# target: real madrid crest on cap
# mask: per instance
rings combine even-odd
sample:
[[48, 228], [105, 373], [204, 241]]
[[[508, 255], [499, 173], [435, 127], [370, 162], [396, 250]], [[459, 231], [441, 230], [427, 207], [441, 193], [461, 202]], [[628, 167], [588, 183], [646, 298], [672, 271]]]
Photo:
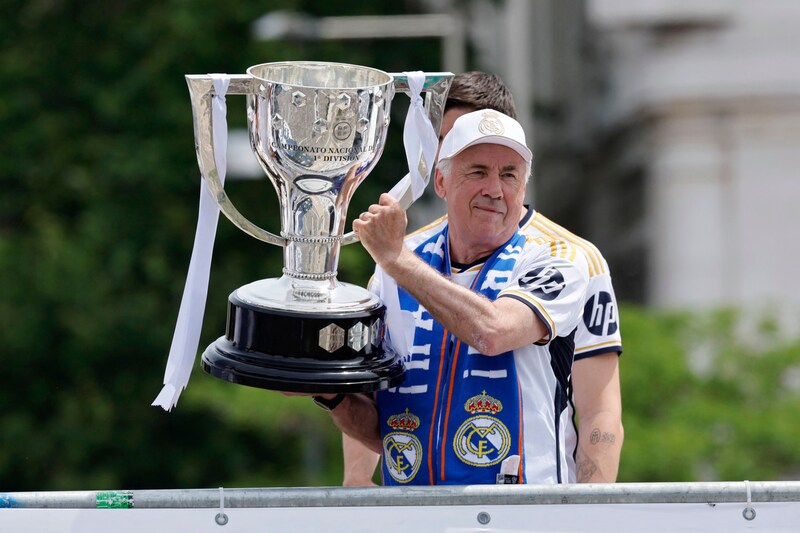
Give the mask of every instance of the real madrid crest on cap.
[[480, 395], [476, 395], [465, 402], [464, 409], [468, 412], [475, 415], [464, 421], [458, 429], [453, 441], [454, 451], [461, 461], [472, 466], [489, 466], [497, 464], [503, 460], [510, 450], [511, 438], [508, 428], [498, 419], [493, 416], [502, 411], [503, 407], [500, 401], [488, 395], [483, 391]]
[[504, 132], [504, 128], [499, 116], [496, 112], [490, 111], [485, 111], [482, 115], [478, 128], [481, 133], [485, 135], [502, 135]]
[[418, 428], [421, 420], [407, 409], [404, 413], [389, 416], [387, 423], [393, 430], [383, 438], [383, 453], [385, 465], [392, 478], [400, 483], [408, 483], [415, 477], [422, 462], [422, 446], [420, 441], [412, 432]]
[[491, 110], [480, 110], [464, 114], [455, 120], [451, 129], [442, 141], [438, 157], [440, 161], [455, 157], [464, 150], [474, 145], [487, 143], [505, 146], [515, 151], [529, 164], [532, 160], [532, 153], [526, 144], [524, 131], [520, 123], [505, 114]]

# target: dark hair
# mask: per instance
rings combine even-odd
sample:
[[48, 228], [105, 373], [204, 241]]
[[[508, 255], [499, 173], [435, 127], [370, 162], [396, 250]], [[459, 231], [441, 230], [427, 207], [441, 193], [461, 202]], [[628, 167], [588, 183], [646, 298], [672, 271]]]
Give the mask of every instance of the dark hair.
[[513, 97], [500, 76], [478, 71], [471, 71], [455, 75], [452, 81], [445, 106], [445, 110], [454, 109], [466, 109], [473, 111], [484, 109], [490, 109], [501, 112], [516, 119], [516, 110]]

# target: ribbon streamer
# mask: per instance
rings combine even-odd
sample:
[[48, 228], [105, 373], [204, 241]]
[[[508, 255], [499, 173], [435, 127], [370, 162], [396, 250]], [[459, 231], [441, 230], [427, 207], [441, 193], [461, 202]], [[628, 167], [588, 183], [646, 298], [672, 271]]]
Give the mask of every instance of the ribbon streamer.
[[[421, 196], [427, 186], [438, 148], [438, 138], [423, 104], [421, 93], [424, 87], [425, 75], [420, 71], [404, 73], [407, 77], [411, 102], [405, 121], [403, 139], [409, 173], [388, 193], [406, 208]], [[411, 313], [400, 309], [396, 282], [379, 267], [376, 267], [375, 277], [378, 283], [378, 293], [386, 307], [386, 323], [391, 343], [397, 353], [406, 359], [410, 356], [410, 350], [413, 345], [414, 318]]]
[[[194, 243], [186, 282], [164, 376], [163, 388], [151, 405], [160, 407], [169, 412], [176, 405], [180, 395], [187, 386], [197, 353], [207, 296], [212, 255], [219, 214], [219, 208], [201, 177], [199, 211]], [[213, 80], [214, 91], [211, 114], [215, 165], [222, 184], [224, 185], [226, 166], [227, 138], [226, 105], [225, 96], [231, 79], [225, 74], [209, 74]]]

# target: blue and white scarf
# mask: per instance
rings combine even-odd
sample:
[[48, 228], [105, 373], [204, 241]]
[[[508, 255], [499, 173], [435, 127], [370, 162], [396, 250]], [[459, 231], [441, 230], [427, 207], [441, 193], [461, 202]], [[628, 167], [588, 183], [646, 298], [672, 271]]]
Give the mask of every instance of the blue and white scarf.
[[[384, 452], [383, 475], [385, 484], [457, 484], [494, 483], [502, 460], [510, 455], [520, 455], [522, 427], [520, 397], [513, 352], [491, 357], [483, 356], [454, 336], [430, 315], [409, 293], [399, 288], [400, 307], [415, 316], [414, 342], [406, 361], [406, 382], [395, 390], [379, 392], [377, 396]], [[515, 264], [522, 254], [526, 237], [518, 231], [484, 263], [471, 288], [492, 300], [510, 283]], [[449, 278], [451, 270], [448, 246], [448, 226], [414, 249], [418, 257]]]

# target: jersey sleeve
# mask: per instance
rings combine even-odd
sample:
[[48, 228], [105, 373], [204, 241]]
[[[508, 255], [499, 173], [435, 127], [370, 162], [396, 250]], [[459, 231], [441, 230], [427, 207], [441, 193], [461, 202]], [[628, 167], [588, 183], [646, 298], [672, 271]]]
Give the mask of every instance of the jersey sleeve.
[[611, 352], [622, 353], [622, 345], [618, 309], [610, 275], [603, 259], [604, 270], [600, 273], [589, 278], [585, 302], [583, 306], [581, 320], [579, 321], [575, 337], [575, 356], [576, 360]]
[[511, 283], [499, 293], [498, 297], [512, 297], [528, 305], [547, 327], [549, 335], [539, 343], [544, 344], [559, 336], [567, 336], [575, 330], [581, 318], [589, 278], [586, 259], [575, 247], [566, 241], [540, 238], [529, 240], [522, 258], [515, 269]]

